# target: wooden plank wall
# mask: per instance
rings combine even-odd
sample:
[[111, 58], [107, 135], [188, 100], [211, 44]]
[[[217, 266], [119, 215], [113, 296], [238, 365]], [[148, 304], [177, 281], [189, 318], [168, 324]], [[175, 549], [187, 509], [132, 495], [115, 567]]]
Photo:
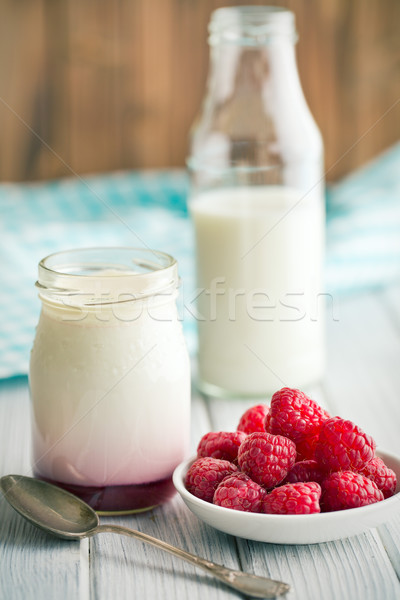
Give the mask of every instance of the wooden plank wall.
[[[79, 173], [126, 168], [182, 166], [186, 155], [188, 130], [201, 101], [208, 65], [206, 27], [212, 10], [230, 2], [217, 0], [18, 0], [0, 0], [0, 180], [17, 180], [50, 178]], [[399, 139], [400, 104], [393, 106], [400, 96], [399, 40], [400, 2], [395, 0], [278, 0], [269, 3], [288, 7], [295, 11], [300, 35], [298, 61], [305, 94], [325, 138], [328, 179], [334, 180], [362, 164]], [[231, 4], [264, 4], [258, 1], [231, 0]], [[53, 151], [40, 142], [33, 132], [46, 141]]]

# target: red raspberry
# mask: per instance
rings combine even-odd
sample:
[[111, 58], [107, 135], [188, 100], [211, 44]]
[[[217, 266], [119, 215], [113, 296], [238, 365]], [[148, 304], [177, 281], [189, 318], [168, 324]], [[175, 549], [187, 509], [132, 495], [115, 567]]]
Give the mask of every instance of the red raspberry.
[[382, 459], [378, 457], [373, 457], [359, 472], [371, 480], [372, 480], [383, 493], [384, 497], [387, 498], [395, 494], [397, 481], [395, 472], [387, 467]]
[[248, 434], [259, 431], [261, 432], [265, 431], [264, 426], [264, 420], [269, 410], [269, 406], [262, 404], [251, 407], [247, 410], [241, 417], [238, 425], [236, 430], [244, 432]]
[[296, 446], [297, 454], [296, 461], [300, 461], [309, 460], [315, 459], [315, 450], [319, 437], [319, 433], [315, 435], [308, 437], [296, 442]]
[[315, 451], [315, 458], [323, 468], [329, 471], [340, 471], [349, 470], [360, 471], [374, 455], [376, 445], [372, 437], [364, 433], [359, 427], [349, 420], [345, 420], [339, 417], [334, 417], [324, 422], [321, 428]]
[[299, 390], [288, 388], [283, 388], [274, 394], [271, 400], [269, 430], [271, 433], [285, 436], [297, 442], [307, 437], [317, 434], [323, 422], [329, 418], [329, 414], [314, 401]]
[[224, 477], [237, 471], [237, 467], [229, 461], [207, 457], [197, 459], [191, 466], [187, 472], [185, 480], [186, 489], [191, 493], [197, 497], [208, 502], [212, 502], [215, 490]]
[[265, 418], [264, 423], [264, 429], [267, 433], [271, 433], [270, 428], [271, 415], [270, 408]]
[[319, 467], [318, 463], [314, 460], [307, 460], [303, 461], [297, 462], [295, 464], [282, 483], [313, 482], [321, 483], [326, 476], [326, 472]]
[[380, 491], [375, 483], [363, 475], [349, 471], [340, 471], [332, 473], [322, 482], [322, 493], [321, 506], [324, 511], [335, 511], [359, 507], [367, 505], [383, 500], [384, 498], [382, 491]]
[[240, 472], [224, 478], [217, 488], [214, 495], [213, 503], [220, 506], [246, 512], [261, 512], [261, 501], [266, 493], [264, 489], [245, 474]]
[[296, 448], [294, 442], [285, 437], [264, 432], [256, 432], [247, 436], [240, 446], [238, 456], [238, 463], [241, 470], [243, 471], [259, 484], [268, 489], [273, 487], [282, 481], [286, 476], [288, 472], [294, 465], [296, 456]]
[[269, 514], [303, 514], [320, 513], [320, 508], [319, 500], [321, 495], [321, 488], [319, 484], [315, 482], [307, 482], [305, 483], [299, 482], [297, 483], [290, 483], [277, 487], [265, 496], [262, 504], [263, 512]]
[[239, 446], [246, 437], [246, 433], [239, 431], [234, 432], [210, 432], [205, 434], [201, 439], [198, 445], [197, 452], [197, 458], [210, 457], [218, 459], [227, 460], [231, 462], [236, 462]]

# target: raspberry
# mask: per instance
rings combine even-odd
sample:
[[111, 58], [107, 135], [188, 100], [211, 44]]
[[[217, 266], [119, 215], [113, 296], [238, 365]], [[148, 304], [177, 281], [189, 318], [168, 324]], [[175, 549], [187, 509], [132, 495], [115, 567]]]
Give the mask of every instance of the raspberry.
[[315, 457], [318, 463], [324, 468], [329, 471], [340, 471], [349, 470], [360, 471], [374, 456], [376, 445], [372, 437], [366, 434], [356, 425], [351, 421], [342, 419], [339, 417], [334, 417], [324, 422], [321, 428], [315, 451]]
[[238, 462], [240, 469], [250, 476], [253, 480], [267, 489], [272, 488], [283, 480], [286, 476], [288, 472], [294, 465], [296, 456], [296, 448], [294, 442], [285, 437], [264, 432], [256, 432], [247, 436], [240, 446], [238, 454]]
[[306, 460], [304, 461], [296, 462], [292, 469], [291, 469], [286, 477], [283, 482], [284, 484], [288, 483], [307, 482], [314, 482], [321, 483], [326, 476], [326, 472], [321, 469], [318, 464], [315, 460]]
[[321, 506], [324, 511], [335, 511], [359, 507], [367, 505], [383, 500], [384, 498], [382, 491], [380, 491], [375, 483], [363, 475], [349, 471], [340, 471], [329, 474], [331, 475], [322, 482], [322, 493]]
[[378, 457], [375, 457], [369, 461], [359, 472], [373, 481], [382, 492], [385, 498], [387, 498], [395, 494], [397, 481], [395, 472], [387, 467], [382, 459]]
[[237, 467], [229, 461], [207, 457], [197, 459], [191, 466], [187, 472], [185, 480], [186, 489], [191, 493], [197, 497], [208, 502], [212, 502], [215, 490], [224, 477], [237, 471]]
[[270, 428], [271, 415], [270, 408], [265, 418], [264, 423], [264, 429], [267, 433], [271, 433]]
[[261, 501], [266, 493], [264, 489], [244, 473], [237, 473], [224, 478], [217, 488], [214, 495], [213, 503], [220, 506], [246, 512], [261, 512]]
[[315, 460], [315, 450], [319, 437], [319, 432], [317, 434], [296, 442], [296, 446], [297, 454], [296, 461], [299, 462], [303, 460]]
[[261, 404], [252, 407], [247, 410], [241, 417], [238, 425], [236, 430], [244, 432], [248, 434], [259, 431], [264, 433], [264, 420], [269, 410], [269, 406]]
[[295, 461], [299, 461], [310, 460], [315, 459], [315, 450], [319, 437], [319, 433], [315, 435], [308, 437], [296, 442], [297, 457]]
[[295, 442], [300, 441], [307, 437], [317, 434], [323, 422], [329, 418], [329, 414], [314, 401], [299, 390], [288, 388], [282, 388], [273, 395], [271, 402], [270, 412], [269, 431], [274, 434], [282, 435], [290, 438]]
[[320, 508], [319, 500], [321, 495], [321, 488], [319, 484], [315, 482], [307, 482], [305, 483], [300, 482], [296, 483], [290, 483], [278, 487], [274, 489], [264, 497], [262, 505], [263, 512], [269, 514], [303, 514], [320, 513]]
[[227, 460], [231, 462], [237, 461], [237, 457], [239, 446], [246, 437], [246, 433], [237, 431], [238, 432], [210, 432], [205, 434], [201, 439], [198, 445], [197, 452], [197, 458], [210, 457], [218, 459]]

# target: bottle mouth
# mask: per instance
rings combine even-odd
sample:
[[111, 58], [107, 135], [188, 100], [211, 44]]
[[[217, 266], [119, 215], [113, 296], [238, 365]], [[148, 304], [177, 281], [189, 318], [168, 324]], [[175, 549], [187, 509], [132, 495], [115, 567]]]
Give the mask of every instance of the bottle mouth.
[[256, 46], [270, 42], [278, 37], [284, 36], [289, 37], [294, 44], [297, 40], [297, 33], [295, 27], [295, 17], [294, 13], [284, 8], [272, 6], [240, 6], [238, 7], [224, 7], [213, 11], [209, 26], [209, 44], [212, 46], [224, 43], [225, 44]]
[[174, 293], [179, 283], [176, 259], [168, 254], [155, 250], [125, 247], [98, 247], [96, 248], [73, 249], [52, 254], [40, 260], [38, 268], [38, 279], [35, 284], [41, 298], [53, 302], [67, 303], [69, 305], [90, 306], [105, 305], [144, 299], [159, 294]]

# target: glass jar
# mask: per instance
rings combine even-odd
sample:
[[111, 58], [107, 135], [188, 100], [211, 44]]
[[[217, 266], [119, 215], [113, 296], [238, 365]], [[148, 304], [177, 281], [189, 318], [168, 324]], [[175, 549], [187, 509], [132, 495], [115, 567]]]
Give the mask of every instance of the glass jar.
[[320, 134], [305, 101], [298, 76], [294, 47], [296, 36], [293, 13], [280, 7], [223, 7], [213, 12], [210, 24], [211, 63], [203, 109], [192, 130], [188, 164], [191, 180], [189, 207], [195, 227], [198, 299], [198, 329], [199, 337], [198, 376], [200, 389], [212, 395], [261, 396], [285, 386], [302, 387], [320, 380], [324, 369], [324, 305], [322, 278], [325, 218], [324, 205], [323, 148]]
[[190, 421], [190, 365], [176, 306], [178, 280], [177, 263], [170, 255], [155, 251], [129, 248], [95, 248], [59, 252], [40, 261], [37, 285], [42, 308], [31, 355], [29, 376], [32, 407], [33, 467], [35, 476], [54, 483], [78, 495], [101, 513], [132, 512], [148, 509], [167, 500], [174, 492], [171, 476], [174, 469], [188, 452]]

